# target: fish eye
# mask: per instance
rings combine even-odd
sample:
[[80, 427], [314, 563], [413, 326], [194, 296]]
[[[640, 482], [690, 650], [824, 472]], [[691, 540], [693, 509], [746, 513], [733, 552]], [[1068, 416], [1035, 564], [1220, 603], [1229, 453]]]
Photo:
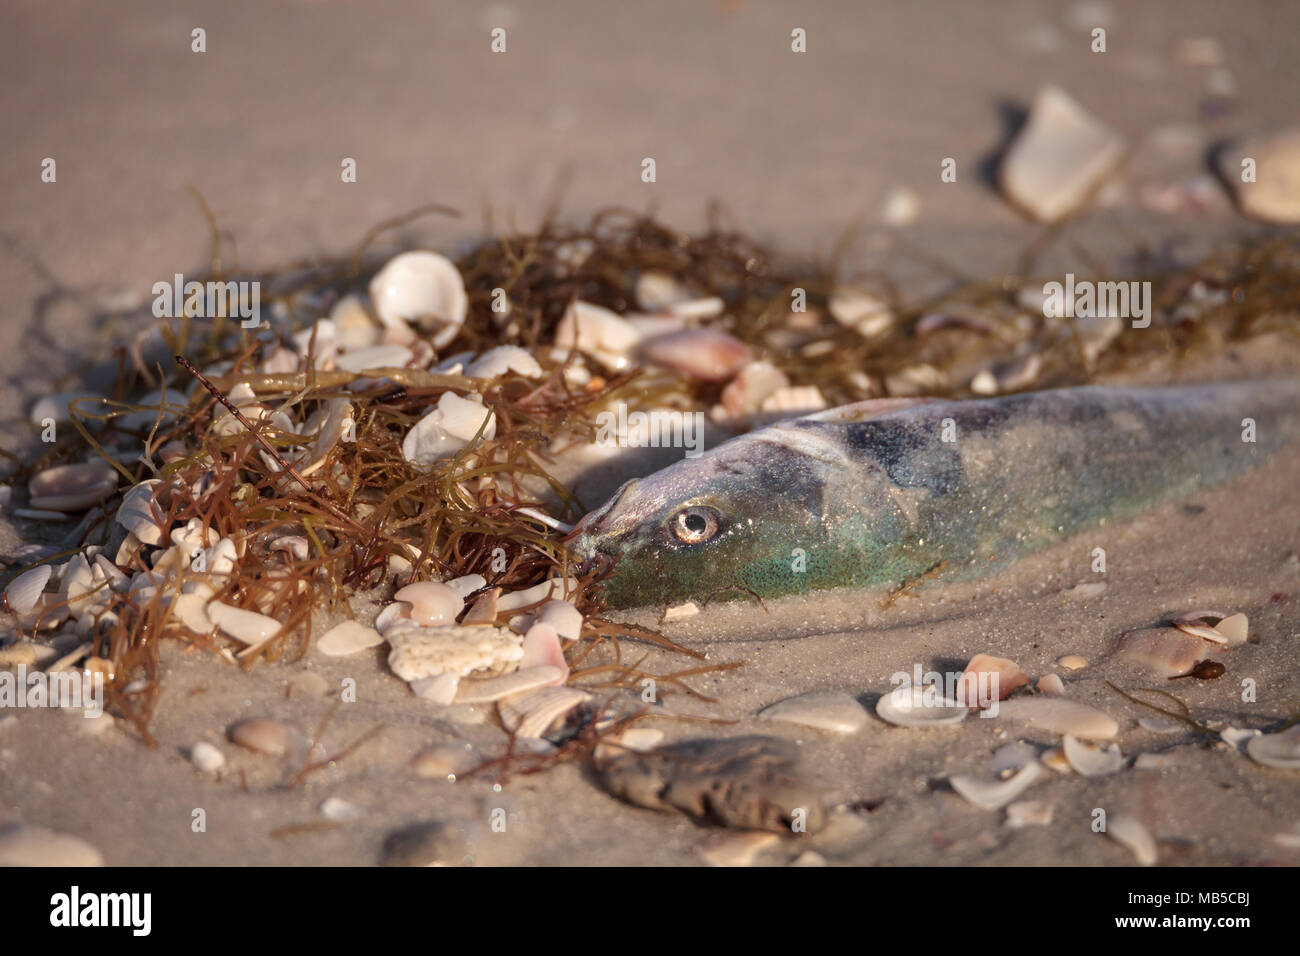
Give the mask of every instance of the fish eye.
[[711, 508], [699, 506], [691, 506], [678, 511], [671, 520], [670, 527], [676, 538], [684, 544], [696, 544], [705, 542], [715, 537], [719, 531], [720, 523], [718, 513]]

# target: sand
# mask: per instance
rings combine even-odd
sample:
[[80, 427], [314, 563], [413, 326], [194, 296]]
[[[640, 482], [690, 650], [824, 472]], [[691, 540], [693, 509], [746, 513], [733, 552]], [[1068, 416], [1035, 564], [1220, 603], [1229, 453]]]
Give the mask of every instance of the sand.
[[[1300, 60], [1300, 12], [1266, 4], [1159, 3], [1115, 11], [1110, 54], [1092, 55], [1054, 3], [907, 6], [698, 4], [629, 8], [612, 17], [600, 4], [559, 4], [544, 17], [526, 7], [392, 5], [384, 14], [329, 4], [142, 4], [125, 15], [90, 2], [9, 5], [2, 46], [0, 100], [13, 129], [0, 150], [5, 195], [0, 258], [4, 448], [27, 453], [37, 446], [22, 418], [34, 397], [111, 374], [106, 357], [132, 330], [101, 318], [106, 300], [146, 301], [151, 284], [207, 263], [207, 233], [184, 189], [193, 182], [238, 241], [238, 261], [260, 266], [347, 249], [371, 223], [433, 199], [461, 205], [467, 218], [405, 229], [402, 238], [448, 249], [482, 234], [481, 203], [528, 226], [545, 209], [553, 183], [572, 170], [565, 206], [577, 217], [609, 203], [654, 204], [669, 222], [697, 226], [707, 199], [720, 199], [738, 224], [793, 255], [826, 254], [853, 218], [871, 223], [890, 185], [915, 189], [923, 212], [905, 238], [978, 277], [1006, 268], [1039, 230], [1005, 205], [983, 171], [1006, 138], [1003, 117], [1045, 81], [1060, 82], [1139, 146], [1122, 175], [1129, 198], [1086, 214], [1071, 233], [1083, 248], [1122, 269], [1144, 240], [1166, 264], [1189, 262], [1215, 238], [1259, 233], [1225, 202], [1201, 212], [1159, 215], [1133, 200], [1141, 182], [1199, 175], [1208, 146], [1231, 134], [1293, 122], [1294, 64]], [[1271, 835], [1300, 823], [1295, 772], [1260, 767], [1238, 753], [1136, 729], [1141, 712], [1103, 684], [1154, 684], [1106, 658], [1118, 633], [1194, 606], [1248, 613], [1253, 643], [1226, 653], [1223, 679], [1170, 684], [1198, 717], [1259, 728], [1300, 704], [1295, 603], [1300, 577], [1285, 558], [1300, 549], [1295, 459], [1282, 459], [1228, 487], [1196, 496], [1197, 514], [1177, 506], [1038, 555], [979, 587], [925, 591], [882, 611], [877, 595], [838, 594], [816, 602], [718, 606], [665, 632], [718, 662], [745, 661], [744, 667], [694, 682], [716, 703], [668, 697], [668, 712], [737, 722], [723, 726], [660, 721], [669, 739], [762, 732], [796, 740], [830, 802], [881, 801], [854, 833], [818, 846], [830, 862], [1128, 865], [1129, 853], [1088, 828], [1095, 807], [1134, 814], [1156, 835], [1162, 864], [1297, 862]], [[93, 737], [74, 715], [26, 711], [0, 729], [0, 819], [35, 822], [89, 840], [110, 864], [372, 864], [389, 832], [415, 821], [438, 819], [477, 828], [479, 862], [595, 865], [693, 863], [713, 829], [615, 801], [578, 765], [505, 782], [417, 780], [406, 764], [422, 746], [457, 739], [493, 756], [505, 738], [493, 725], [461, 726], [437, 718], [386, 670], [381, 653], [261, 667], [247, 674], [169, 642], [152, 749], [119, 727]], [[1003, 813], [974, 809], [942, 783], [952, 773], [979, 772], [1002, 742], [1055, 738], [975, 718], [952, 730], [905, 731], [875, 720], [847, 738], [757, 720], [760, 707], [805, 690], [843, 689], [870, 706], [898, 669], [960, 664], [979, 651], [1013, 658], [1034, 678], [1071, 652], [1095, 663], [1066, 677], [1069, 694], [1119, 718], [1124, 753], [1169, 752], [1171, 767], [1099, 778], [1051, 777], [1025, 795], [1055, 807], [1051, 825], [1009, 830]], [[330, 699], [285, 693], [301, 671], [319, 672], [331, 690], [355, 678], [359, 699], [338, 709], [323, 736], [338, 748], [381, 723], [384, 731], [345, 760], [287, 788], [293, 767], [231, 746], [225, 730], [244, 716], [272, 716], [310, 732], [330, 710]], [[1202, 33], [1220, 38], [1239, 91], [1230, 112], [1199, 122], [1207, 75], [1173, 57], [1177, 38]], [[885, 268], [908, 287], [932, 288], [936, 275], [903, 254], [887, 255], [872, 231], [850, 251], [853, 266]], [[1206, 370], [1148, 369], [1146, 380], [1254, 375], [1289, 359], [1260, 348]], [[1143, 139], [1154, 128], [1190, 123], [1204, 149], [1166, 158]], [[183, 755], [199, 739], [218, 744], [230, 761], [220, 781], [198, 774]], [[1105, 593], [1082, 603], [1060, 592], [1094, 580], [1085, 556], [1098, 545], [1110, 555]], [[332, 796], [359, 806], [358, 818], [321, 830], [319, 805]], [[0, 551], [50, 532], [0, 517]], [[494, 59], [486, 50], [493, 18], [510, 27], [510, 53]], [[1057, 52], [1036, 52], [1025, 35], [1046, 24], [1062, 38]], [[1079, 251], [1058, 243], [1043, 267], [1082, 270]], [[788, 51], [792, 24], [808, 28], [811, 52], [798, 61]], [[938, 183], [938, 160], [954, 155], [963, 171], [952, 187]], [[643, 156], [657, 156], [660, 181], [652, 188], [638, 179]], [[39, 182], [39, 159], [58, 157], [59, 183]], [[339, 183], [342, 156], [359, 158], [359, 182]], [[189, 31], [205, 24], [210, 52], [190, 53]], [[1257, 679], [1258, 703], [1240, 701], [1241, 677]], [[494, 808], [509, 813], [505, 834], [488, 828]], [[792, 840], [773, 851], [778, 863], [803, 848]], [[192, 832], [195, 809], [205, 811], [206, 832]]]

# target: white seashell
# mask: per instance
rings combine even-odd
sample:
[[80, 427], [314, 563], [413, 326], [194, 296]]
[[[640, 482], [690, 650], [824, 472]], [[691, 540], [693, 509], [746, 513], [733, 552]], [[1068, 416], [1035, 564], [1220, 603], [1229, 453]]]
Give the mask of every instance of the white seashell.
[[461, 681], [455, 703], [473, 704], [494, 702], [543, 687], [552, 686], [562, 683], [566, 675], [558, 668], [545, 665], [527, 667], [493, 678]]
[[345, 621], [328, 630], [317, 642], [318, 651], [328, 656], [339, 657], [352, 655], [383, 643], [384, 639], [375, 629], [364, 626], [355, 621]]
[[459, 594], [464, 599], [468, 599], [469, 595], [485, 587], [487, 583], [485, 578], [478, 574], [468, 574], [442, 582]]
[[559, 670], [563, 677], [556, 682], [561, 684], [567, 681], [569, 673], [568, 665], [563, 653], [558, 634], [552, 626], [544, 622], [538, 622], [531, 625], [523, 639], [523, 655], [520, 661], [520, 667], [548, 666]]
[[1300, 723], [1278, 733], [1262, 734], [1252, 737], [1246, 744], [1246, 753], [1256, 762], [1273, 767], [1287, 769], [1300, 769]]
[[566, 590], [572, 592], [577, 590], [577, 581], [571, 578], [567, 582], [562, 578], [552, 578], [539, 584], [524, 590], [502, 594], [498, 602], [498, 611], [508, 611], [526, 607], [551, 598], [563, 600]]
[[558, 720], [582, 704], [592, 699], [592, 694], [570, 687], [550, 687], [502, 700], [498, 704], [498, 710], [505, 728], [524, 738], [540, 738]]
[[479, 670], [499, 672], [516, 668], [523, 655], [522, 638], [505, 628], [448, 626], [428, 628], [415, 627], [391, 628], [385, 634], [392, 648], [388, 657], [389, 666], [397, 676], [408, 682], [449, 672], [464, 676]]
[[189, 755], [191, 761], [198, 770], [207, 773], [215, 773], [221, 770], [226, 762], [224, 754], [216, 747], [210, 743], [201, 741], [191, 747]]
[[494, 348], [468, 364], [464, 373], [466, 377], [480, 379], [493, 379], [509, 370], [529, 378], [539, 378], [542, 374], [542, 369], [534, 357], [528, 352], [520, 347], [507, 345]]
[[1007, 805], [1007, 826], [1016, 829], [1032, 826], [1049, 826], [1053, 819], [1054, 807], [1042, 801], [1021, 801]]
[[592, 357], [613, 370], [625, 369], [631, 365], [630, 354], [642, 338], [640, 332], [619, 315], [605, 308], [576, 300], [567, 309], [556, 329], [555, 345], [566, 352], [571, 349]]
[[51, 576], [53, 567], [47, 564], [35, 567], [24, 572], [13, 579], [5, 589], [4, 598], [10, 610], [19, 615], [25, 615], [36, 607], [43, 591]]
[[1031, 744], [1023, 741], [1017, 741], [1000, 747], [994, 754], [990, 762], [990, 771], [995, 776], [1003, 778], [1038, 760], [1038, 748]]
[[398, 590], [394, 595], [394, 599], [410, 605], [410, 610], [404, 614], [420, 626], [434, 626], [453, 623], [464, 608], [464, 598], [453, 589], [439, 582], [425, 581], [410, 584]]
[[696, 604], [688, 601], [682, 604], [671, 606], [665, 610], [663, 618], [663, 623], [671, 623], [691, 618], [699, 614], [700, 610]]
[[1175, 765], [1174, 757], [1168, 754], [1142, 753], [1136, 757], [1133, 764], [1134, 770], [1154, 770], [1158, 771], [1170, 768]]
[[542, 606], [538, 613], [537, 619], [542, 623], [550, 625], [560, 637], [570, 640], [579, 640], [583, 621], [582, 615], [572, 603], [562, 600], [551, 600]]
[[460, 674], [452, 672], [446, 672], [437, 675], [420, 678], [410, 682], [411, 690], [420, 698], [441, 706], [448, 706], [455, 700], [460, 680]]
[[[1193, 611], [1178, 615], [1173, 621], [1174, 627], [1189, 635], [1223, 645], [1245, 643], [1247, 630], [1247, 620], [1244, 614], [1228, 616], [1216, 611]], [[1227, 621], [1228, 634], [1224, 632], [1220, 626]]]
[[895, 317], [887, 302], [871, 293], [852, 287], [841, 287], [834, 290], [828, 301], [828, 310], [837, 323], [856, 332], [865, 338], [875, 337], [888, 330], [894, 323]]
[[60, 568], [59, 592], [67, 598], [75, 614], [83, 614], [87, 607], [86, 597], [96, 590], [95, 575], [83, 554], [78, 553]]
[[[329, 318], [334, 330], [333, 338], [343, 350], [355, 350], [369, 347], [378, 343], [381, 331], [370, 316], [361, 297], [356, 294], [350, 294], [340, 299], [332, 308]], [[318, 333], [318, 343], [322, 336]]]
[[1158, 858], [1156, 843], [1148, 829], [1135, 818], [1122, 814], [1112, 814], [1106, 823], [1106, 834], [1132, 852], [1138, 863], [1145, 866], [1154, 864]]
[[379, 633], [387, 638], [389, 630], [398, 630], [417, 626], [405, 613], [407, 606], [399, 601], [386, 606], [375, 619], [374, 626]]
[[87, 392], [69, 392], [49, 395], [39, 399], [34, 403], [29, 413], [29, 422], [38, 427], [43, 427], [45, 420], [51, 419], [58, 423], [72, 422], [70, 407], [73, 402], [81, 401], [76, 407], [82, 418], [89, 414], [97, 414], [107, 411], [106, 404], [108, 400], [105, 396]]
[[1117, 745], [1094, 744], [1083, 742], [1066, 733], [1062, 745], [1065, 756], [1072, 769], [1082, 776], [1091, 777], [1108, 775], [1116, 772], [1123, 766], [1124, 757]]
[[781, 701], [765, 708], [758, 713], [764, 719], [805, 726], [834, 733], [847, 734], [858, 732], [866, 722], [867, 714], [860, 704], [850, 694], [831, 692], [812, 692]]
[[779, 844], [780, 838], [776, 834], [762, 831], [742, 831], [738, 832], [725, 832], [712, 836], [699, 846], [695, 851], [704, 862], [713, 867], [746, 867], [753, 866], [764, 851]]
[[222, 632], [246, 645], [256, 645], [276, 635], [282, 626], [279, 621], [271, 617], [218, 602], [211, 602], [206, 609], [210, 619]]
[[1065, 686], [1059, 676], [1055, 674], [1047, 674], [1040, 678], [1036, 684], [1036, 687], [1041, 693], [1048, 694], [1060, 695], [1065, 693]]
[[126, 492], [115, 517], [116, 522], [131, 532], [144, 545], [160, 545], [168, 534], [168, 527], [163, 511], [154, 498], [157, 488], [163, 483], [157, 479], [148, 479], [134, 486]]
[[35, 824], [15, 822], [0, 827], [0, 867], [99, 867], [105, 865], [102, 856], [94, 846], [75, 836], [57, 832]]
[[1044, 776], [1045, 771], [1040, 763], [1032, 763], [1023, 767], [1018, 773], [1006, 780], [994, 780], [966, 775], [953, 776], [949, 781], [952, 788], [966, 800], [979, 808], [987, 810], [996, 810], [1016, 799], [1023, 792]]
[[1058, 221], [1080, 206], [1116, 166], [1123, 152], [1123, 142], [1118, 136], [1090, 115], [1061, 88], [1049, 85], [1041, 88], [1035, 96], [1027, 122], [1009, 149], [999, 171], [1000, 185], [1011, 201], [1040, 221], [1051, 222]]
[[320, 812], [326, 819], [339, 822], [355, 819], [362, 814], [361, 808], [347, 801], [337, 797], [329, 797], [320, 804]]
[[427, 468], [440, 459], [455, 455], [478, 435], [485, 440], [494, 439], [496, 432], [495, 414], [480, 403], [461, 398], [450, 391], [441, 396], [437, 407], [420, 419], [408, 432], [403, 441], [403, 456], [413, 464]]
[[764, 400], [774, 393], [791, 385], [788, 377], [776, 367], [765, 361], [750, 362], [740, 370], [734, 379], [722, 390], [720, 406], [722, 417], [737, 418], [757, 412]]
[[895, 227], [907, 225], [915, 221], [919, 213], [919, 200], [915, 193], [904, 187], [894, 186], [889, 189], [882, 203], [880, 216], [885, 225]]
[[1021, 722], [1055, 733], [1068, 734], [1091, 740], [1113, 738], [1118, 731], [1118, 724], [1110, 715], [1088, 705], [1062, 697], [1050, 696], [1042, 696], [1030, 698], [1017, 698], [1001, 702], [998, 708], [998, 718]]
[[30, 497], [30, 508], [34, 510], [77, 511], [86, 509], [110, 497], [117, 488], [118, 474], [110, 465], [97, 462], [57, 466], [43, 471], [32, 478], [28, 485]]
[[406, 367], [414, 358], [414, 354], [410, 348], [402, 345], [378, 345], [340, 354], [335, 358], [334, 363], [337, 368], [347, 371], [358, 373], [373, 369]]
[[172, 602], [171, 611], [184, 626], [193, 633], [201, 635], [210, 634], [216, 627], [207, 613], [207, 596], [191, 593], [178, 595]]
[[673, 306], [690, 301], [694, 295], [687, 286], [674, 277], [663, 272], [647, 271], [638, 276], [635, 287], [635, 297], [639, 307], [649, 312], [662, 312], [670, 310]]
[[454, 339], [468, 314], [468, 299], [462, 277], [454, 264], [444, 256], [430, 251], [413, 251], [396, 255], [375, 275], [369, 286], [370, 296], [380, 320], [389, 327], [411, 322], [423, 328], [435, 330], [432, 340], [434, 348], [441, 350]]
[[875, 707], [878, 716], [887, 723], [910, 728], [927, 728], [957, 724], [966, 718], [969, 709], [944, 697], [932, 686], [916, 687], [907, 685], [881, 695]]
[[1181, 725], [1175, 721], [1146, 717], [1142, 717], [1138, 719], [1138, 724], [1142, 729], [1152, 733], [1163, 734], [1175, 732], [1181, 729]]
[[1246, 643], [1248, 639], [1248, 617], [1242, 613], [1237, 613], [1222, 619], [1214, 626], [1217, 631], [1226, 638], [1229, 647]]

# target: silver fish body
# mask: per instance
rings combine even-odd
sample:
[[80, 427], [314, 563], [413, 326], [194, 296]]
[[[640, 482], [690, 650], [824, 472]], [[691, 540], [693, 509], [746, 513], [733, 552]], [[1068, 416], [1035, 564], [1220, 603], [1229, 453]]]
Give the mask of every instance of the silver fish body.
[[984, 400], [887, 400], [863, 402], [762, 428], [622, 486], [606, 504], [585, 516], [574, 531], [570, 547], [585, 567], [614, 564], [602, 592], [611, 607], [628, 607], [748, 593], [769, 597], [836, 588], [894, 585], [928, 572], [950, 577], [974, 577], [1107, 519], [1126, 517], [1230, 478], [1300, 438], [1300, 381], [1276, 381], [1154, 388], [1082, 387], [1012, 395]]

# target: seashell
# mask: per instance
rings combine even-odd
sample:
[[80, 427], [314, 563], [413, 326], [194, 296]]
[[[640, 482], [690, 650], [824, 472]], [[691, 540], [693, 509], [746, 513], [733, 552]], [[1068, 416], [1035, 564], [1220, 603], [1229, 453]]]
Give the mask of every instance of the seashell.
[[582, 704], [592, 699], [592, 694], [570, 687], [549, 687], [499, 701], [498, 712], [506, 729], [519, 737], [530, 738], [540, 738], [558, 720]]
[[275, 636], [280, 631], [282, 624], [274, 618], [219, 602], [211, 602], [206, 608], [208, 616], [214, 625], [227, 635], [246, 645], [257, 645]]
[[826, 409], [828, 405], [817, 386], [779, 387], [760, 402], [759, 410], [761, 413], [794, 416]]
[[542, 369], [534, 357], [528, 352], [520, 347], [507, 345], [494, 348], [468, 364], [464, 372], [466, 377], [480, 379], [494, 379], [510, 370], [529, 378], [538, 378], [542, 376]]
[[469, 595], [485, 587], [487, 582], [483, 576], [478, 574], [468, 574], [443, 582], [458, 593], [464, 599], [468, 599]]
[[[1300, 167], [1300, 129], [1292, 127], [1248, 136], [1220, 151], [1219, 166], [1224, 182], [1228, 183], [1243, 214], [1261, 221], [1287, 224], [1300, 222], [1300, 179], [1294, 171]], [[1244, 156], [1254, 158], [1259, 172], [1257, 179], [1247, 183], [1242, 181], [1240, 164]]]
[[765, 719], [805, 726], [834, 733], [849, 734], [860, 730], [866, 722], [867, 713], [855, 698], [848, 694], [831, 692], [812, 692], [784, 700], [769, 706], [759, 712], [759, 716]]
[[219, 771], [225, 766], [226, 760], [224, 754], [216, 747], [210, 743], [201, 740], [191, 747], [189, 755], [191, 761], [198, 770], [207, 773], [215, 773]]
[[788, 377], [776, 367], [765, 361], [755, 361], [741, 368], [734, 379], [722, 390], [720, 407], [725, 417], [737, 418], [757, 412], [766, 398], [790, 385]]
[[1080, 206], [1111, 172], [1123, 153], [1123, 140], [1088, 113], [1059, 87], [1049, 85], [1040, 88], [1035, 97], [1025, 126], [1012, 143], [999, 169], [1000, 186], [1011, 201], [1034, 218], [1046, 222], [1058, 221]]
[[1088, 666], [1088, 660], [1079, 655], [1064, 655], [1056, 661], [1058, 665], [1069, 670], [1077, 670], [1082, 669]]
[[289, 753], [306, 749], [307, 743], [305, 736], [295, 729], [277, 721], [266, 718], [251, 718], [237, 723], [230, 728], [229, 737], [231, 741], [248, 750], [272, 756], [283, 756]]
[[540, 608], [537, 619], [541, 622], [550, 625], [556, 631], [559, 636], [568, 640], [579, 640], [583, 621], [582, 615], [572, 603], [562, 600], [550, 600]]
[[103, 857], [95, 847], [78, 837], [54, 831], [38, 825], [20, 822], [14, 822], [0, 827], [0, 867], [99, 867], [104, 865]]
[[998, 706], [998, 717], [1025, 723], [1054, 733], [1069, 734], [1086, 739], [1110, 739], [1118, 732], [1118, 724], [1110, 715], [1088, 705], [1061, 697], [1018, 698], [1002, 702]]
[[462, 626], [495, 625], [497, 613], [497, 604], [501, 588], [491, 588], [481, 594], [461, 619]]
[[725, 832], [712, 836], [694, 850], [704, 862], [713, 867], [746, 867], [755, 865], [763, 852], [779, 845], [781, 838], [774, 833], [750, 830], [737, 832]]
[[986, 691], [994, 694], [993, 699], [1003, 700], [1016, 689], [1028, 685], [1028, 678], [1014, 661], [986, 654], [977, 654], [971, 659], [957, 683], [953, 696], [957, 703], [970, 707], [986, 706], [992, 701], [981, 697]]
[[460, 674], [453, 672], [445, 672], [439, 674], [417, 679], [410, 682], [410, 689], [420, 698], [441, 706], [448, 706], [455, 700], [460, 680]]
[[374, 627], [379, 633], [387, 638], [390, 630], [398, 630], [417, 626], [405, 613], [407, 606], [400, 602], [395, 602], [386, 606], [377, 616], [374, 623]]
[[398, 677], [410, 681], [451, 672], [464, 676], [479, 670], [499, 672], [516, 668], [523, 655], [522, 638], [505, 628], [448, 626], [427, 628], [417, 627], [392, 628], [385, 634], [392, 648], [388, 657], [389, 666]]
[[1143, 753], [1136, 757], [1133, 764], [1134, 770], [1151, 770], [1160, 771], [1175, 766], [1175, 758], [1170, 754]]
[[[329, 321], [333, 326], [333, 338], [343, 350], [356, 350], [369, 347], [379, 342], [381, 330], [371, 318], [360, 295], [354, 293], [342, 297], [331, 309]], [[318, 334], [318, 343], [322, 337]]]
[[1273, 767], [1287, 769], [1300, 769], [1300, 723], [1280, 732], [1255, 736], [1246, 742], [1246, 753], [1258, 763]]
[[210, 634], [216, 627], [207, 613], [207, 598], [202, 595], [190, 593], [178, 595], [171, 604], [171, 611], [184, 626], [193, 633], [201, 635]]
[[971, 331], [983, 335], [988, 335], [994, 333], [994, 326], [988, 322], [977, 317], [945, 313], [927, 313], [917, 320], [913, 330], [916, 336], [923, 336], [936, 333], [946, 329], [959, 329]]
[[719, 330], [705, 328], [684, 330], [654, 337], [642, 342], [636, 352], [642, 360], [679, 372], [702, 381], [716, 382], [729, 380], [754, 360], [750, 348], [732, 336]]
[[[169, 527], [159, 503], [154, 498], [162, 482], [158, 479], [148, 479], [134, 486], [126, 492], [115, 516], [115, 521], [146, 545], [160, 545], [167, 535]], [[118, 564], [125, 563], [119, 559]]]
[[29, 411], [29, 422], [34, 426], [43, 427], [46, 420], [51, 419], [57, 423], [68, 423], [72, 421], [70, 406], [75, 402], [81, 402], [76, 406], [83, 419], [88, 414], [96, 414], [108, 411], [107, 405], [108, 397], [88, 392], [70, 392], [52, 394], [38, 399]]
[[540, 688], [562, 684], [567, 676], [567, 670], [547, 665], [522, 666], [519, 670], [493, 678], [461, 681], [456, 698], [458, 704], [492, 703]]
[[473, 767], [476, 762], [469, 744], [459, 745], [445, 744], [424, 748], [411, 760], [410, 767], [415, 776], [428, 779], [446, 779], [454, 781], [455, 777]]
[[567, 351], [574, 350], [591, 357], [613, 370], [623, 370], [631, 365], [630, 355], [641, 340], [641, 333], [618, 314], [597, 305], [575, 300], [566, 311], [556, 327], [555, 347]]
[[321, 815], [330, 821], [341, 822], [358, 818], [363, 812], [361, 808], [350, 802], [337, 797], [329, 797], [321, 803], [320, 808]]
[[686, 285], [674, 277], [663, 272], [647, 271], [638, 276], [635, 286], [635, 297], [640, 308], [653, 313], [669, 311], [674, 306], [691, 300], [695, 296]]
[[663, 623], [671, 623], [688, 619], [697, 615], [701, 612], [699, 608], [694, 602], [689, 601], [682, 604], [670, 606], [665, 611], [663, 617]]
[[879, 297], [864, 290], [852, 287], [840, 287], [833, 291], [828, 301], [828, 310], [837, 323], [856, 332], [865, 338], [871, 338], [879, 335], [891, 328], [895, 320], [894, 314], [888, 303]]
[[956, 792], [973, 805], [986, 810], [996, 810], [1016, 799], [1023, 792], [1043, 777], [1045, 771], [1040, 763], [1030, 763], [1022, 768], [1013, 776], [1004, 780], [994, 780], [968, 775], [958, 775], [949, 779], [949, 783]]
[[875, 710], [878, 716], [887, 723], [910, 728], [927, 728], [953, 725], [965, 719], [969, 709], [952, 700], [945, 698], [932, 686], [919, 687], [904, 685], [882, 695], [877, 702]]
[[345, 371], [360, 373], [373, 369], [406, 367], [414, 359], [414, 353], [409, 347], [402, 345], [378, 345], [340, 354], [335, 358], [334, 363], [336, 367]]
[[424, 581], [407, 585], [395, 592], [394, 599], [410, 605], [410, 610], [405, 612], [405, 616], [421, 626], [434, 626], [453, 623], [464, 608], [464, 599], [453, 589], [442, 583], [430, 581]]
[[53, 568], [47, 564], [32, 568], [15, 577], [4, 590], [4, 599], [9, 610], [21, 616], [29, 613], [35, 608], [52, 574]]
[[894, 186], [888, 190], [882, 202], [880, 217], [883, 223], [888, 226], [895, 227], [907, 225], [913, 222], [919, 214], [920, 205], [919, 200], [914, 192], [904, 187]]
[[1058, 773], [1067, 774], [1072, 772], [1069, 762], [1065, 757], [1063, 749], [1059, 747], [1053, 747], [1044, 752], [1039, 758], [1042, 764], [1047, 767]]
[[1017, 741], [1000, 747], [993, 755], [990, 761], [989, 767], [992, 774], [1000, 778], [1006, 777], [1038, 759], [1038, 749], [1032, 744], [1022, 741]]
[[30, 499], [30, 508], [34, 510], [69, 511], [84, 510], [110, 497], [117, 488], [118, 474], [115, 469], [105, 463], [93, 462], [89, 463], [56, 466], [45, 470], [34, 476], [28, 484]]
[[698, 319], [711, 318], [721, 315], [725, 308], [725, 303], [722, 298], [715, 296], [688, 299], [672, 306], [667, 311], [675, 316], [687, 319]]
[[524, 590], [502, 594], [498, 602], [498, 611], [515, 610], [542, 602], [548, 599], [563, 599], [565, 592], [577, 591], [577, 581], [572, 578], [566, 579], [556, 577]]
[[561, 684], [568, 680], [569, 668], [563, 654], [558, 634], [552, 626], [542, 621], [534, 624], [528, 629], [523, 642], [523, 655], [520, 661], [520, 667], [550, 666], [562, 672], [562, 679], [556, 682]]
[[1133, 817], [1122, 814], [1112, 814], [1106, 823], [1106, 834], [1132, 852], [1139, 864], [1146, 866], [1154, 864], [1158, 858], [1156, 842], [1147, 828]]
[[1178, 676], [1187, 673], [1200, 659], [1204, 646], [1201, 640], [1186, 633], [1180, 629], [1167, 627], [1163, 628], [1151, 628], [1128, 632], [1121, 636], [1117, 649], [1117, 655], [1121, 660], [1164, 677]]
[[1123, 766], [1124, 758], [1117, 745], [1094, 744], [1083, 742], [1066, 733], [1063, 740], [1062, 748], [1066, 759], [1073, 770], [1082, 776], [1091, 777], [1108, 775], [1116, 772]]
[[86, 609], [87, 599], [96, 589], [95, 575], [83, 554], [78, 553], [60, 568], [59, 590], [68, 600], [75, 613], [80, 614]]
[[1262, 730], [1240, 728], [1229, 725], [1219, 732], [1220, 738], [1235, 750], [1245, 753], [1245, 746], [1252, 739], [1260, 735]]
[[1059, 676], [1055, 674], [1047, 674], [1040, 678], [1036, 684], [1036, 688], [1040, 693], [1052, 695], [1059, 695], [1065, 693], [1065, 686]]
[[1042, 801], [1021, 801], [1007, 805], [1007, 826], [1016, 829], [1032, 826], [1048, 826], [1052, 821], [1055, 807]]
[[464, 448], [477, 436], [490, 441], [496, 434], [496, 415], [480, 403], [462, 398], [449, 391], [441, 396], [437, 407], [420, 419], [408, 432], [403, 441], [403, 454], [407, 461], [426, 468], [440, 459], [453, 456]]
[[430, 251], [412, 251], [400, 254], [389, 260], [370, 282], [369, 289], [371, 300], [380, 319], [386, 326], [398, 326], [409, 321], [426, 330], [435, 330], [431, 340], [435, 349], [441, 350], [455, 338], [468, 313], [468, 299], [462, 277], [454, 264], [446, 257]]
[[1152, 733], [1163, 734], [1175, 732], [1181, 729], [1181, 725], [1174, 721], [1158, 719], [1159, 718], [1142, 717], [1138, 719], [1138, 724], [1142, 729]]
[[355, 621], [345, 621], [328, 630], [317, 642], [317, 647], [323, 654], [333, 657], [349, 656], [379, 645], [385, 641], [376, 629], [364, 626]]
[[[1173, 620], [1173, 626], [1184, 633], [1218, 644], [1236, 644], [1245, 643], [1248, 624], [1245, 614], [1238, 614], [1229, 616], [1217, 611], [1193, 611], [1178, 615]], [[1224, 633], [1219, 626], [1227, 622], [1228, 633]]]
[[294, 466], [301, 476], [306, 477], [320, 468], [324, 463], [328, 455], [341, 440], [353, 423], [352, 404], [348, 399], [340, 397], [328, 400], [304, 427], [302, 434], [316, 436], [301, 459]]

